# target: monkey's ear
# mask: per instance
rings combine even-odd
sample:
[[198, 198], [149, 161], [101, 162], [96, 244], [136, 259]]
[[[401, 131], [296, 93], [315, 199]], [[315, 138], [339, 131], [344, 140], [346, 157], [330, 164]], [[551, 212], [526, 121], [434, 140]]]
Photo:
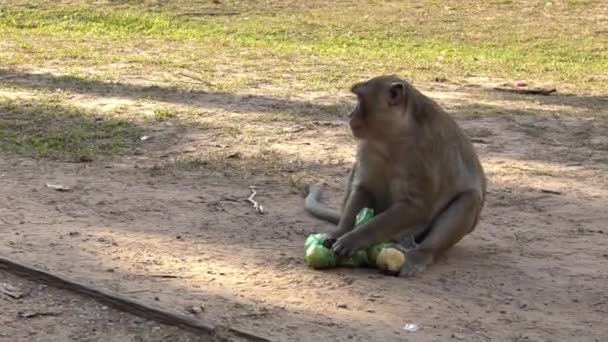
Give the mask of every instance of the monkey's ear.
[[350, 88], [351, 93], [355, 94], [359, 94], [360, 92], [360, 90], [363, 85], [362, 81], [351, 86], [351, 90]]
[[399, 105], [405, 101], [406, 93], [406, 88], [404, 83], [400, 82], [394, 82], [396, 83], [392, 83], [389, 89], [389, 104], [393, 106]]

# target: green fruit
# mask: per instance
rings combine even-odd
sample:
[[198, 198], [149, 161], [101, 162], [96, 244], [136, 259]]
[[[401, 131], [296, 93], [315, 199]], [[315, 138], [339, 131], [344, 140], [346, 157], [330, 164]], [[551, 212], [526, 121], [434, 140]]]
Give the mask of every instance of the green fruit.
[[390, 245], [389, 243], [381, 242], [373, 244], [371, 246], [366, 249], [367, 255], [368, 260], [370, 265], [376, 265], [376, 261], [379, 253], [386, 247], [389, 247]]
[[313, 244], [306, 250], [306, 254], [305, 259], [308, 266], [314, 269], [319, 269], [335, 267], [336, 263], [336, 258], [332, 251], [324, 246], [320, 245]]
[[368, 265], [368, 260], [367, 253], [363, 250], [359, 250], [354, 252], [348, 256], [341, 256], [337, 258], [337, 265], [341, 266], [350, 267], [360, 267]]

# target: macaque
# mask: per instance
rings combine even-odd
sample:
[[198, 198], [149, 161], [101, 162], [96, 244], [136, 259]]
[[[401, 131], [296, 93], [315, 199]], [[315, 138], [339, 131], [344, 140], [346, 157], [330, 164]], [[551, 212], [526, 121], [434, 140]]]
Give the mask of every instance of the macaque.
[[[385, 75], [352, 85], [351, 92], [357, 96], [357, 105], [349, 116], [350, 129], [357, 142], [357, 158], [348, 176], [344, 199], [340, 212], [320, 204], [321, 188], [318, 184], [311, 185], [304, 205], [307, 212], [338, 226], [329, 234], [332, 242], [332, 250], [338, 255], [345, 255], [378, 241], [392, 241], [398, 243], [413, 238], [416, 246], [406, 250], [407, 260], [399, 275], [405, 277], [416, 275], [433, 263], [438, 255], [453, 246], [476, 227], [485, 201], [486, 189], [486, 178], [482, 166], [470, 140], [454, 120], [434, 101], [420, 92], [406, 81], [394, 75]], [[376, 216], [354, 230], [356, 215], [365, 207], [373, 208]]]

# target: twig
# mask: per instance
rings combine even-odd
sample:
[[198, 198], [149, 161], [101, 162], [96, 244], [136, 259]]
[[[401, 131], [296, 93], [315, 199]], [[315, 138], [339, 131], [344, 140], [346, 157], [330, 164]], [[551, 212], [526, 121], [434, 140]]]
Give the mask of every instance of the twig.
[[471, 142], [476, 143], [484, 144], [488, 144], [488, 143], [485, 139], [475, 138], [471, 138]]
[[18, 75], [7, 75], [9, 76], [0, 77], [0, 81], [13, 78], [17, 78], [20, 76]]
[[131, 298], [103, 289], [83, 284], [75, 280], [62, 276], [50, 273], [0, 256], [0, 269], [14, 274], [20, 276], [58, 288], [72, 291], [92, 298], [107, 305], [126, 312], [169, 325], [178, 326], [202, 335], [211, 336], [223, 329], [227, 329], [227, 333], [232, 334], [232, 336], [250, 341], [265, 342], [270, 342], [268, 339], [243, 331], [228, 327], [215, 327], [210, 324], [195, 320], [186, 316], [168, 311], [160, 308], [148, 305], [135, 299]]
[[241, 13], [237, 12], [184, 12], [186, 13], [181, 13], [175, 15], [177, 16], [231, 16], [238, 15]]
[[147, 292], [151, 290], [149, 289], [140, 289], [136, 290], [125, 291], [123, 292], [129, 294], [138, 293]]
[[494, 90], [506, 92], [510, 92], [520, 94], [541, 95], [548, 95], [552, 93], [558, 91], [554, 88], [549, 89], [539, 88], [516, 88], [498, 87], [494, 87]]
[[253, 207], [258, 213], [263, 214], [264, 214], [264, 210], [262, 206], [257, 202], [253, 199], [257, 194], [257, 193], [254, 186], [250, 186], [250, 189], [252, 193], [248, 198], [247, 201], [248, 201], [253, 204]]
[[198, 77], [190, 75], [188, 75], [182, 72], [183, 73], [179, 73], [178, 75], [189, 78], [196, 81], [200, 82], [208, 86], [212, 86], [214, 85], [210, 82], [204, 80]]
[[180, 278], [180, 276], [167, 274], [152, 274], [147, 276], [158, 278]]
[[551, 194], [557, 195], [561, 195], [563, 193], [561, 192], [552, 190], [544, 189], [540, 189], [541, 192]]

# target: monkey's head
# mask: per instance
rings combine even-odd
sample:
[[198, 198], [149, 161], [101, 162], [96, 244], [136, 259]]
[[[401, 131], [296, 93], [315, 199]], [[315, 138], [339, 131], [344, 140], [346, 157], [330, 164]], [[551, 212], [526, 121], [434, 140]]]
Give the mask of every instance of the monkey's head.
[[373, 78], [366, 81], [354, 84], [350, 91], [357, 96], [357, 106], [349, 116], [349, 122], [351, 130], [355, 138], [360, 139], [375, 140], [380, 139], [384, 140], [394, 134], [399, 134], [407, 123], [406, 117], [407, 111], [407, 101], [410, 88], [407, 82], [394, 75], [386, 75]]

